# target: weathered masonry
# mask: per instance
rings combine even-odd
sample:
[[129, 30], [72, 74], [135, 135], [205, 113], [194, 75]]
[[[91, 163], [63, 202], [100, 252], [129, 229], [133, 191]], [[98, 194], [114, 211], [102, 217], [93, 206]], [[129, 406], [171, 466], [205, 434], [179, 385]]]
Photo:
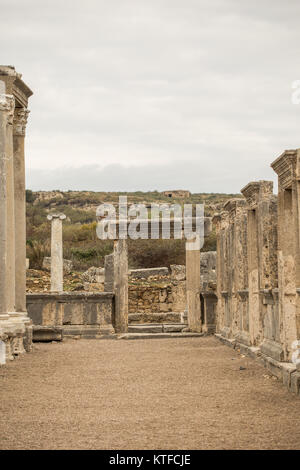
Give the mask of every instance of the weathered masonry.
[[273, 183], [269, 181], [251, 182], [240, 191], [245, 198], [229, 200], [224, 206], [222, 211], [213, 217], [217, 235], [217, 335], [224, 341], [247, 352], [261, 362], [295, 392], [300, 393], [300, 373], [296, 365], [300, 343], [300, 267], [300, 185], [300, 150], [285, 151], [271, 166], [278, 175], [278, 197], [273, 194]]
[[26, 126], [28, 114], [28, 99], [33, 93], [22, 80], [21, 75], [17, 73], [13, 67], [7, 66], [0, 66], [0, 222], [0, 336], [0, 340], [6, 344], [6, 357], [10, 359], [19, 354], [31, 350], [32, 326], [26, 310], [26, 240], [25, 217], [25, 178], [24, 145]]
[[[142, 319], [145, 323], [160, 323], [153, 329], [156, 331], [168, 331], [192, 333], [196, 335], [215, 332], [215, 314], [216, 306], [215, 283], [215, 252], [200, 253], [200, 243], [191, 250], [186, 242], [186, 266], [171, 266], [172, 285], [162, 289], [149, 285], [137, 290], [128, 287], [128, 257], [126, 240], [114, 239], [114, 252], [105, 257], [104, 279], [104, 292], [63, 292], [63, 273], [62, 226], [63, 214], [52, 214], [47, 217], [51, 222], [51, 292], [27, 294], [27, 309], [33, 324], [33, 341], [63, 340], [63, 337], [104, 338], [112, 334], [123, 335], [134, 330], [141, 331], [141, 327], [134, 327], [133, 322], [140, 324]], [[169, 268], [151, 268], [144, 270], [132, 270], [129, 275], [138, 277], [162, 273], [169, 278]], [[207, 234], [211, 229], [211, 219], [205, 218], [204, 229]], [[162, 224], [158, 224], [160, 233]]]

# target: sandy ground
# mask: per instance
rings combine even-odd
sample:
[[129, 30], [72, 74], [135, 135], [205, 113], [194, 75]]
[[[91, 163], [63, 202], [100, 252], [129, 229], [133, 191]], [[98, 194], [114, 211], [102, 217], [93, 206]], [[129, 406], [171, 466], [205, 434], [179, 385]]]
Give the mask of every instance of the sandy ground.
[[[266, 371], [252, 360], [241, 356], [212, 337], [206, 338], [164, 339], [130, 341], [104, 340], [69, 340], [62, 343], [38, 344], [32, 354], [28, 354], [0, 368], [0, 449], [248, 449], [300, 449], [300, 399], [287, 391], [280, 382], [268, 376]], [[240, 366], [247, 368], [240, 371]]]

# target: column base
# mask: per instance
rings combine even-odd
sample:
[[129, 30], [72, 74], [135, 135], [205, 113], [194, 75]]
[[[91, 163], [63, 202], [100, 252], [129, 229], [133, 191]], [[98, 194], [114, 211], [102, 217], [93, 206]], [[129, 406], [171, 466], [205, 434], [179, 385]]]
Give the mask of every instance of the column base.
[[0, 329], [4, 332], [5, 338], [5, 342], [7, 345], [7, 359], [10, 360], [15, 356], [17, 356], [26, 352], [30, 352], [32, 349], [32, 320], [28, 317], [27, 312], [10, 312], [6, 314], [7, 320], [3, 321], [0, 321]]
[[5, 359], [6, 361], [15, 359], [14, 358], [14, 353], [18, 331], [18, 329], [14, 323], [14, 322], [10, 321], [9, 319], [9, 315], [7, 315], [7, 319], [0, 321], [0, 340], [4, 342], [5, 344]]

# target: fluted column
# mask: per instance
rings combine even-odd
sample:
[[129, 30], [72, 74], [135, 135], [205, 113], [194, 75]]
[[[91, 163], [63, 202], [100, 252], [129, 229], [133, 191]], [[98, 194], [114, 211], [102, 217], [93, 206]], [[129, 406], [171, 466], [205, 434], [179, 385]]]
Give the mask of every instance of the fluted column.
[[9, 263], [10, 263], [8, 251], [8, 189], [8, 167], [9, 159], [7, 138], [8, 140], [8, 128], [12, 123], [11, 117], [12, 117], [14, 106], [14, 98], [10, 95], [0, 94], [0, 222], [1, 220], [0, 227], [0, 320], [7, 320], [9, 317], [9, 301], [10, 297], [9, 292], [10, 287], [8, 281]]
[[26, 314], [26, 213], [25, 190], [25, 167], [24, 148], [25, 132], [29, 111], [23, 108], [16, 108], [14, 116], [13, 141], [14, 155], [14, 191], [15, 229], [15, 302], [16, 312]]
[[10, 108], [8, 114], [6, 140], [6, 185], [7, 191], [6, 195], [7, 199], [6, 203], [7, 205], [7, 285], [8, 309], [11, 317], [15, 312], [15, 230], [14, 207], [14, 179], [13, 156], [13, 120], [15, 101], [12, 96], [10, 99]]
[[10, 211], [13, 204], [12, 194], [13, 184], [12, 178], [13, 178], [12, 166], [13, 162], [12, 145], [12, 129], [15, 101], [13, 95], [0, 94], [0, 338], [6, 340], [6, 358], [13, 359], [13, 346], [12, 339], [16, 334], [14, 325], [11, 319], [11, 313], [14, 307], [14, 279], [11, 278], [14, 276], [14, 266], [12, 266], [12, 261], [14, 264], [14, 253], [10, 239], [12, 227]]

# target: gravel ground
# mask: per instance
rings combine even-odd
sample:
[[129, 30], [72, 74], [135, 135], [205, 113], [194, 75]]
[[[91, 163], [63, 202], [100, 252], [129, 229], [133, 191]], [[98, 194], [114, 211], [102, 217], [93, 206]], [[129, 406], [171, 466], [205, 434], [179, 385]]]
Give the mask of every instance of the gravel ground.
[[[243, 449], [300, 449], [300, 399], [287, 391], [280, 382], [270, 377], [265, 370], [250, 359], [223, 345], [213, 337], [200, 338], [139, 340], [134, 341], [110, 340], [69, 340], [62, 343], [37, 344], [33, 353], [25, 355], [0, 368], [0, 449]], [[247, 368], [240, 371], [240, 366]]]

